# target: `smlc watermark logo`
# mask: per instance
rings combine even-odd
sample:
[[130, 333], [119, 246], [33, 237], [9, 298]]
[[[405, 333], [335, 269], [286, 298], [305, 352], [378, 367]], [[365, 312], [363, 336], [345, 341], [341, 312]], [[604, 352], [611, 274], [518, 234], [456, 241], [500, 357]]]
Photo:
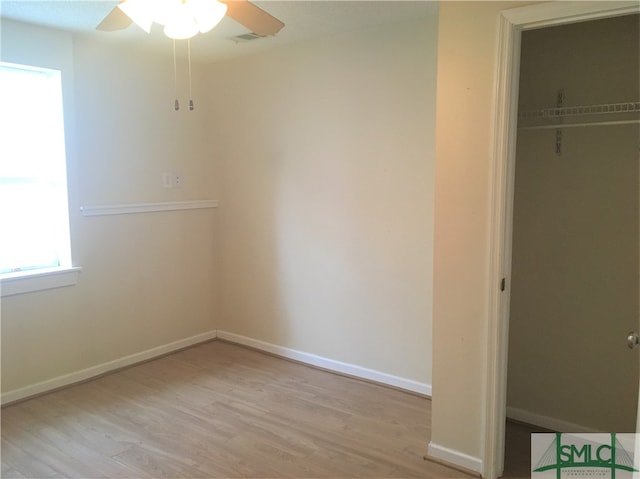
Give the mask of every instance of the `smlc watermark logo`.
[[636, 440], [640, 436], [635, 434], [610, 433], [588, 434], [571, 434], [561, 433], [541, 434], [533, 433], [531, 439], [531, 451], [532, 479], [590, 478], [595, 479], [625, 479], [638, 478], [640, 454], [636, 454], [640, 447]]

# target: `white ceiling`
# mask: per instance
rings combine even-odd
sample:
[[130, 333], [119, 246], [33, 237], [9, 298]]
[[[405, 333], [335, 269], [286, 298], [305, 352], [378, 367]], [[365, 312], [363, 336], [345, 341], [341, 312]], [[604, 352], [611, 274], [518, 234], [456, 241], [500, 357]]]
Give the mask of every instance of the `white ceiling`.
[[[437, 14], [437, 2], [424, 0], [404, 1], [397, 0], [381, 1], [271, 0], [263, 0], [253, 2], [286, 24], [277, 36], [245, 42], [237, 42], [230, 38], [250, 32], [245, 28], [227, 17], [209, 33], [194, 37], [191, 42], [193, 60], [205, 63], [258, 52], [280, 45], [297, 42], [312, 38], [323, 37], [355, 30], [404, 21]], [[171, 41], [163, 35], [161, 27], [155, 26], [149, 36], [135, 25], [131, 25], [128, 29], [114, 32], [97, 32], [94, 27], [117, 5], [118, 0], [0, 0], [0, 17], [69, 31], [98, 36], [112, 42], [133, 42], [140, 46], [168, 53], [171, 49]]]

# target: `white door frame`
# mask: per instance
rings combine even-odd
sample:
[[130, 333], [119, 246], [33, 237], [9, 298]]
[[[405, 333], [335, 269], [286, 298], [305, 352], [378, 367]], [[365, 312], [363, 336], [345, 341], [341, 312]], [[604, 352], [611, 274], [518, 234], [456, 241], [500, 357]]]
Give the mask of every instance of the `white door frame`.
[[[502, 475], [504, 466], [508, 341], [512, 232], [513, 191], [515, 172], [515, 150], [517, 127], [517, 113], [521, 31], [530, 29], [629, 14], [640, 13], [640, 4], [636, 1], [569, 1], [565, 2], [548, 2], [505, 10], [500, 13], [498, 31], [496, 86], [495, 92], [496, 104], [490, 187], [491, 197], [489, 285], [488, 292], [488, 313], [487, 352], [485, 400], [483, 412], [483, 457], [482, 476], [486, 479], [493, 479]], [[506, 289], [502, 291], [502, 279], [506, 277]]]

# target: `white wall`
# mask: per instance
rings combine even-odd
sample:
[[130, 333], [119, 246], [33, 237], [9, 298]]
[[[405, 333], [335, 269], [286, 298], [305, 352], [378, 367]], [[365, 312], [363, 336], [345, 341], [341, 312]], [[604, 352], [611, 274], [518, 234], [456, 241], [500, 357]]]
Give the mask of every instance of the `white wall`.
[[[542, 418], [546, 421], [569, 422], [588, 430], [635, 432], [638, 366], [637, 356], [626, 348], [624, 340], [628, 331], [638, 328], [638, 125], [564, 128], [562, 156], [555, 155], [555, 130], [519, 130], [517, 143], [508, 388], [508, 406], [520, 417]], [[532, 31], [523, 33], [521, 65], [520, 110], [527, 111], [554, 106], [557, 90], [564, 87], [567, 105], [609, 103], [638, 100], [638, 16], [628, 16]]]
[[[265, 54], [208, 67], [204, 83], [204, 68], [194, 64], [195, 112], [174, 112], [171, 57], [107, 43], [99, 38], [77, 36], [3, 20], [2, 59], [42, 65], [36, 54], [64, 70], [71, 233], [74, 264], [83, 267], [77, 286], [2, 298], [3, 396], [16, 397], [70, 375], [196, 335], [220, 329], [407, 379], [430, 388], [433, 191], [433, 151], [436, 18], [301, 43]], [[82, 217], [79, 207], [221, 197], [220, 210], [95, 217]], [[181, 189], [163, 189], [160, 176], [166, 171], [179, 171], [184, 181]]]
[[[72, 252], [74, 264], [83, 268], [76, 286], [2, 298], [2, 396], [69, 374], [214, 330], [217, 286], [215, 263], [215, 211], [207, 210], [116, 216], [82, 217], [79, 206], [104, 205], [215, 198], [213, 167], [208, 154], [203, 110], [173, 112], [172, 58], [120, 47], [56, 31], [2, 20], [2, 60], [63, 69], [67, 139]], [[184, 176], [182, 189], [162, 189], [162, 171], [177, 171]], [[203, 98], [202, 69], [194, 65], [194, 99]]]
[[209, 66], [207, 78], [210, 114], [210, 131], [223, 180], [220, 211], [221, 243], [221, 312], [219, 329], [427, 384], [431, 383], [431, 351], [434, 106], [437, 19], [433, 18], [299, 43], [259, 55]]

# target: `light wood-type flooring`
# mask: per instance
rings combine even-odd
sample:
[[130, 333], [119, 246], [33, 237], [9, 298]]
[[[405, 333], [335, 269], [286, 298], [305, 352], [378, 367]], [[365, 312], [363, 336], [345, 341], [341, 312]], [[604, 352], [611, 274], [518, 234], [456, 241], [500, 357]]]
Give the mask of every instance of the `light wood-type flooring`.
[[[247, 477], [254, 478], [468, 478], [472, 476], [423, 459], [430, 434], [430, 400], [415, 395], [326, 372], [221, 341], [213, 341], [105, 376], [89, 382], [6, 407], [2, 411], [1, 449], [3, 478], [228, 478]], [[507, 462], [507, 474], [514, 470], [518, 478], [519, 464]], [[524, 432], [517, 439], [523, 448], [529, 451]], [[528, 471], [528, 460], [521, 471]]]

